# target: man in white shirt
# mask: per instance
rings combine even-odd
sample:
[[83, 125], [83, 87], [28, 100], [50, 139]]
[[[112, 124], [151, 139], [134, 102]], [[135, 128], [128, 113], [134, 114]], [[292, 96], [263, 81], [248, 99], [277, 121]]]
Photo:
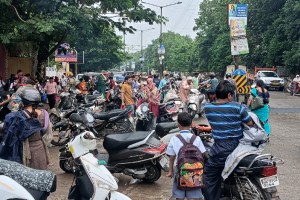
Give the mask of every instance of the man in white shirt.
[[65, 91], [66, 93], [66, 88], [68, 80], [67, 79], [63, 74], [61, 80], [61, 85], [64, 93]]
[[293, 81], [296, 87], [295, 88], [294, 92], [297, 93], [300, 89], [300, 76], [297, 74], [295, 78], [294, 77]]

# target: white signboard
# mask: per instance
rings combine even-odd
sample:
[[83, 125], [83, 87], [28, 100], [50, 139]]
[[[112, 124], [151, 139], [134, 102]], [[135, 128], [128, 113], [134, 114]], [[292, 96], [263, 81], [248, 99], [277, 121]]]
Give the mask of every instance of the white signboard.
[[248, 54], [249, 52], [249, 50], [247, 38], [243, 38], [239, 39], [232, 39], [231, 42], [231, 54], [234, 55], [239, 55]]
[[48, 77], [52, 77], [57, 76], [57, 72], [55, 67], [46, 67], [46, 76]]

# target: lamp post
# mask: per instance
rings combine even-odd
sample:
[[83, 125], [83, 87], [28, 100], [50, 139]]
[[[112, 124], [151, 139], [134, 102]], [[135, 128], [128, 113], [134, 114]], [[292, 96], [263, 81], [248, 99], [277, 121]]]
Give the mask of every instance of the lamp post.
[[[160, 65], [159, 72], [161, 77], [163, 77], [163, 62], [164, 56], [162, 55], [166, 52], [165, 51], [163, 44], [162, 46], [162, 39], [163, 41], [162, 34], [162, 20], [160, 23], [160, 40], [159, 38], [160, 46], [158, 51], [159, 55]], [[178, 1], [180, 2], [169, 4], [162, 6], [150, 3], [142, 1], [141, 3], [147, 4], [152, 6], [160, 8], [160, 15], [162, 18], [162, 14], [163, 8], [168, 7], [174, 5], [181, 4], [182, 2]], [[164, 53], [162, 54], [161, 54], [159, 53]]]
[[[136, 29], [141, 32], [141, 56], [140, 57], [141, 67], [143, 67], [144, 60], [143, 49], [143, 32], [155, 29], [156, 28], [151, 28], [147, 29], [141, 30]], [[147, 72], [149, 76], [149, 67], [148, 65]]]

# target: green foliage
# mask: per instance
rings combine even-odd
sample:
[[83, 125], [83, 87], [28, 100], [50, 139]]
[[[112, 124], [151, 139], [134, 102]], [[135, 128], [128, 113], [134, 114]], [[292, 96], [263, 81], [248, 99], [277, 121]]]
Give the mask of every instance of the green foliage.
[[[151, 24], [155, 22], [160, 22], [161, 19], [157, 16], [155, 12], [149, 9], [145, 9], [138, 0], [49, 0], [45, 1], [27, 0], [0, 0], [0, 10], [2, 13], [0, 17], [0, 26], [3, 27], [0, 31], [0, 43], [10, 45], [27, 41], [32, 43], [38, 47], [38, 60], [39, 64], [45, 63], [48, 57], [52, 55], [56, 48], [63, 42], [68, 42], [79, 51], [85, 50], [89, 59], [86, 67], [90, 69], [97, 68], [108, 68], [120, 62], [125, 56], [120, 51], [123, 47], [121, 40], [115, 33], [115, 28], [122, 31], [133, 32], [134, 28], [130, 27], [126, 27], [126, 21], [131, 22], [138, 22], [145, 21]], [[108, 13], [117, 13], [122, 17], [122, 21], [114, 20], [106, 15]]]
[[[172, 32], [163, 33], [163, 43], [165, 47], [166, 51], [165, 55], [164, 64], [165, 69], [172, 71], [188, 71], [192, 70], [191, 63], [193, 55], [194, 46], [194, 42], [190, 37], [186, 36], [182, 36], [179, 34]], [[151, 69], [158, 69], [159, 63], [158, 46], [159, 48], [159, 38], [152, 41], [152, 43], [146, 48], [144, 52], [144, 56], [145, 62], [142, 71], [146, 71], [148, 66]], [[141, 55], [140, 56], [140, 52], [131, 55], [133, 59], [136, 63], [140, 63], [139, 59]]]
[[[251, 1], [240, 1], [240, 3], [249, 3], [249, 10], [247, 31], [247, 35], [250, 51], [248, 55], [241, 56], [242, 60], [240, 64], [244, 64], [250, 68], [257, 66], [286, 66], [291, 72], [300, 71], [300, 11], [300, 2], [297, 0], [253, 0]], [[226, 10], [226, 5], [234, 2], [227, 0], [204, 0], [200, 6], [199, 18], [197, 19], [195, 28], [198, 32], [196, 40], [194, 56], [194, 64], [202, 71], [216, 71], [223, 72], [226, 66], [232, 63], [230, 48], [230, 42], [229, 29], [226, 24], [227, 19]]]

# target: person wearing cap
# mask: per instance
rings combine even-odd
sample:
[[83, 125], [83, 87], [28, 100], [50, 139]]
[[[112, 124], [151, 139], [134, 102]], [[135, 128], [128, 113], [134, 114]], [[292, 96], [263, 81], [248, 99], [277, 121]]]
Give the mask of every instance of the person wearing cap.
[[180, 85], [179, 90], [179, 96], [183, 104], [183, 110], [186, 111], [187, 111], [187, 105], [188, 97], [190, 93], [191, 89], [193, 89], [192, 78], [191, 76], [188, 76], [185, 80], [184, 79]]

